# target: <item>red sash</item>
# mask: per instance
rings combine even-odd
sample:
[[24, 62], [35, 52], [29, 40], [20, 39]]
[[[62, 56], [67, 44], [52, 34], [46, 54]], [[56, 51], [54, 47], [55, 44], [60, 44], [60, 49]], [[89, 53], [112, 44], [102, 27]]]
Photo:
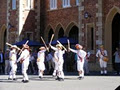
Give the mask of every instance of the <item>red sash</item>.
[[104, 50], [103, 53], [100, 49], [101, 54], [104, 56], [105, 56]]
[[78, 56], [81, 62], [83, 61], [82, 56], [81, 58], [78, 54]]

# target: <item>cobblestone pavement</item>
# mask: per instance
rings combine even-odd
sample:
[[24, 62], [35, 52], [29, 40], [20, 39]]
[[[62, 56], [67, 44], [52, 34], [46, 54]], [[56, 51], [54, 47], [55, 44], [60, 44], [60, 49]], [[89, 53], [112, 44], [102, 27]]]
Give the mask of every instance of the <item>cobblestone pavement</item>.
[[8, 75], [0, 75], [0, 90], [115, 90], [115, 88], [117, 88], [120, 84], [120, 76], [84, 76], [86, 77], [82, 80], [78, 80], [77, 75], [70, 76], [70, 75], [65, 76], [65, 80], [63, 81], [56, 81], [53, 77], [49, 75], [45, 75], [43, 79], [41, 80], [39, 79], [37, 75], [29, 75], [29, 83], [23, 83], [21, 82], [22, 78], [22, 75], [17, 75], [17, 81], [9, 80], [8, 79]]

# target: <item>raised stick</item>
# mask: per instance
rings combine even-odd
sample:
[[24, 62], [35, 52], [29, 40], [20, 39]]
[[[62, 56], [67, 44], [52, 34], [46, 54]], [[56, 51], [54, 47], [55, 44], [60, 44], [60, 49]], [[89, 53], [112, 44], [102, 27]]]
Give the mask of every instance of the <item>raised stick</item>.
[[43, 38], [41, 37], [42, 40], [47, 50], [48, 51], [49, 51], [45, 42]]
[[51, 45], [51, 43], [54, 37], [54, 34], [52, 34], [51, 41], [50, 39], [49, 45]]
[[[6, 46], [7, 45], [11, 47], [13, 46], [13, 45], [6, 42]], [[18, 46], [16, 49], [20, 50], [20, 48]]]
[[[18, 55], [20, 55], [24, 48], [24, 46], [19, 53]], [[29, 41], [28, 39], [24, 45], [27, 45]]]
[[70, 47], [70, 42], [68, 38], [67, 43], [68, 41], [68, 52]]
[[61, 44], [65, 51], [67, 51], [67, 49], [57, 40], [58, 43]]

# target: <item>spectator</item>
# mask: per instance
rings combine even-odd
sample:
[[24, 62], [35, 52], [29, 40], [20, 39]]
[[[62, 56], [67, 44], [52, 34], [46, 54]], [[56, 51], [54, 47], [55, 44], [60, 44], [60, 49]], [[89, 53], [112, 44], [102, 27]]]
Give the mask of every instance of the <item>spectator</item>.
[[85, 74], [89, 75], [89, 67], [88, 63], [90, 59], [90, 52], [85, 49], [85, 50], [87, 53], [86, 58], [85, 56], [84, 68]]
[[37, 62], [37, 51], [35, 50], [31, 55], [31, 59], [30, 63], [32, 64], [30, 64], [32, 67], [33, 74], [37, 74], [37, 70], [38, 71], [36, 60]]
[[0, 73], [4, 73], [4, 56], [2, 50], [0, 48]]
[[47, 53], [46, 58], [47, 63], [48, 61], [48, 73], [51, 74], [53, 73], [54, 67], [55, 66], [53, 60], [52, 51], [51, 53]]
[[6, 75], [10, 72], [10, 68], [9, 57], [9, 49], [7, 49], [4, 55], [5, 63], [5, 75]]
[[28, 73], [30, 73], [31, 74], [35, 72], [34, 68], [32, 64], [32, 62], [34, 59], [34, 57], [32, 55], [32, 50], [30, 48], [30, 56], [29, 60]]
[[120, 49], [116, 48], [116, 52], [114, 53], [115, 59], [115, 69], [117, 73], [118, 76], [120, 73]]

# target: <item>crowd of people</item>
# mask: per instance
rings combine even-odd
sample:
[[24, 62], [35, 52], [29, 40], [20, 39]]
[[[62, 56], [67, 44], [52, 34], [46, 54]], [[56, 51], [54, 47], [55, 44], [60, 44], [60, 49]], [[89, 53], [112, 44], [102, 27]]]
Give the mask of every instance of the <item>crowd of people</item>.
[[[9, 50], [8, 48], [4, 54], [3, 53], [1, 49], [0, 52], [0, 73], [4, 73], [7, 75], [9, 75], [8, 80], [16, 80], [16, 72], [21, 72], [23, 76], [23, 78], [22, 82], [26, 83], [29, 82], [28, 72], [30, 74], [38, 74], [39, 79], [43, 79], [44, 73], [52, 75], [52, 76], [57, 78], [55, 79], [59, 81], [64, 81], [64, 73], [63, 68], [65, 69], [70, 68], [71, 70], [71, 65], [73, 68], [75, 63], [76, 63], [78, 74], [79, 75], [78, 79], [80, 79], [80, 80], [84, 78], [84, 74], [89, 74], [89, 67], [88, 63], [90, 60], [90, 52], [85, 49], [87, 48], [83, 48], [83, 46], [79, 44], [76, 44], [74, 49], [73, 49], [70, 47], [69, 46], [67, 51], [62, 44], [58, 44], [55, 46], [49, 45], [49, 48], [44, 46], [40, 47], [38, 51], [36, 50], [33, 52], [27, 44], [24, 44], [22, 49], [18, 51], [18, 47], [16, 45], [12, 45]], [[107, 73], [107, 65], [108, 57], [107, 52], [104, 48], [102, 44], [96, 54], [97, 59], [98, 58], [100, 65], [101, 70], [100, 73], [102, 76], [103, 74], [106, 75]], [[120, 49], [116, 48], [116, 52], [114, 53], [115, 59], [115, 63], [116, 69], [117, 74], [120, 74]], [[74, 57], [74, 59], [72, 63], [73, 64], [67, 63], [70, 62], [70, 59], [73, 59]], [[73, 55], [73, 58], [72, 57], [71, 55]], [[70, 53], [73, 52], [72, 54]], [[5, 66], [4, 64], [5, 62]]]

